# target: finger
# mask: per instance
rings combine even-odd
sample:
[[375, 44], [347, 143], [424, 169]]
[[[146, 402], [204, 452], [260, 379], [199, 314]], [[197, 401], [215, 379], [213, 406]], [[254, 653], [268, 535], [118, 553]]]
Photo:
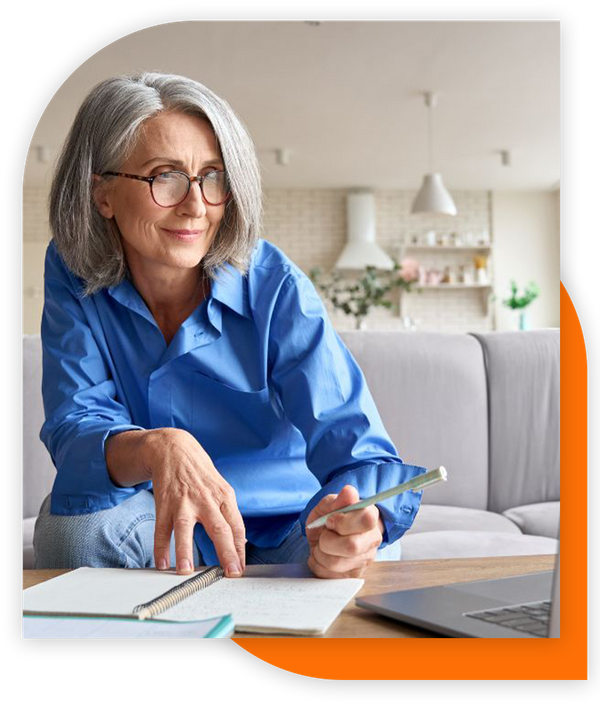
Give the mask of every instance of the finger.
[[221, 505], [221, 512], [231, 529], [234, 543], [242, 572], [245, 570], [246, 560], [246, 542], [245, 527], [243, 519], [236, 502], [234, 494], [233, 500], [229, 499]]
[[[350, 505], [354, 504], [360, 500], [360, 497], [355, 487], [351, 485], [345, 485], [337, 495], [328, 495], [333, 498], [327, 510], [322, 513], [327, 513], [344, 508]], [[332, 521], [328, 518], [327, 522]], [[335, 526], [331, 523], [331, 527]]]
[[357, 578], [361, 576], [369, 565], [367, 564], [355, 568], [345, 573], [340, 573], [330, 569], [329, 567], [320, 563], [315, 556], [312, 551], [306, 563], [315, 576], [321, 578], [333, 579], [346, 578]]
[[312, 554], [317, 562], [322, 566], [333, 573], [342, 574], [350, 573], [358, 569], [364, 569], [376, 558], [376, 549], [372, 549], [370, 552], [356, 556], [346, 557], [331, 555], [322, 551], [318, 544], [313, 550]]
[[342, 508], [360, 501], [360, 496], [357, 489], [351, 485], [345, 485], [338, 494], [334, 501], [333, 501], [331, 510], [341, 509]]
[[[310, 512], [306, 520], [306, 525], [331, 511], [337, 495], [333, 494], [329, 494], [321, 498], [319, 502]], [[306, 536], [310, 545], [312, 545], [318, 541], [319, 537], [323, 530], [323, 526], [310, 529], [306, 528]]]
[[195, 523], [195, 519], [190, 515], [179, 515], [175, 520], [173, 525], [175, 537], [176, 560], [177, 574], [188, 574], [192, 572], [194, 568], [193, 557], [193, 534]]
[[202, 515], [201, 520], [203, 525], [214, 545], [218, 556], [220, 565], [223, 567], [226, 577], [241, 577], [242, 573], [242, 569], [236, 546], [234, 542], [233, 533], [229, 524], [221, 512], [215, 508], [210, 508], [206, 507]]
[[326, 529], [319, 538], [318, 544], [321, 551], [328, 554], [343, 557], [349, 557], [358, 556], [369, 552], [373, 549], [378, 548], [382, 541], [382, 537], [379, 531], [371, 531], [363, 533], [342, 536], [335, 532]]
[[[313, 521], [331, 512], [355, 503], [360, 500], [358, 492], [354, 486], [350, 485], [345, 485], [338, 495], [332, 494], [324, 496], [314, 508], [310, 512], [306, 522], [307, 525]], [[306, 534], [309, 545], [313, 545], [318, 541], [324, 527], [317, 527], [315, 528], [306, 530]], [[330, 524], [331, 521], [337, 521], [333, 518], [342, 515], [333, 515], [335, 516], [327, 520], [327, 526], [332, 528], [337, 524]]]
[[167, 570], [170, 566], [170, 546], [172, 531], [172, 524], [166, 515], [160, 515], [157, 509], [157, 515], [154, 534], [154, 557], [156, 567], [160, 570]]
[[368, 532], [378, 527], [379, 511], [375, 505], [359, 510], [353, 511], [342, 514], [333, 515], [327, 519], [326, 526], [329, 529], [341, 535], [347, 535]]
[[333, 510], [333, 504], [338, 495], [330, 494], [321, 498], [317, 505], [315, 505], [307, 517], [306, 524], [309, 524], [313, 521]]

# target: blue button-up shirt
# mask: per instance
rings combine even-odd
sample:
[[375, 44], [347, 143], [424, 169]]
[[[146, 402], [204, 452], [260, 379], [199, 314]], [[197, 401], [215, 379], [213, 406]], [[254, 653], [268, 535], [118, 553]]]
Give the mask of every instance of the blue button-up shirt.
[[[67, 515], [110, 509], [142, 489], [152, 489], [150, 481], [129, 488], [113, 484], [105, 463], [104, 444], [110, 435], [129, 430], [171, 427], [186, 429], [199, 441], [220, 473], [234, 489], [249, 541], [261, 547], [278, 546], [300, 517], [303, 532], [308, 514], [324, 495], [337, 492], [346, 484], [353, 484], [364, 498], [425, 472], [425, 468], [404, 464], [387, 434], [359, 366], [332, 327], [322, 302], [308, 277], [275, 246], [261, 239], [255, 247], [247, 276], [225, 265], [210, 293], [182, 325], [168, 346], [145, 302], [129, 280], [87, 297], [82, 296], [83, 281], [68, 271], [53, 242], [48, 247], [45, 268], [45, 301], [42, 324], [44, 424], [40, 434], [58, 471], [52, 492], [51, 513]], [[383, 546], [395, 541], [412, 525], [422, 494], [409, 492], [379, 504], [385, 527]], [[218, 563], [215, 548], [201, 525], [195, 526], [195, 540], [206, 563]]]

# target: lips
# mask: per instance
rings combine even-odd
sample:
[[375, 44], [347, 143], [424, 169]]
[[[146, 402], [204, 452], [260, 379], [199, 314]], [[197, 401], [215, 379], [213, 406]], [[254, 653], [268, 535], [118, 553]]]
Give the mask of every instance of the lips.
[[163, 231], [175, 239], [186, 242], [192, 242], [198, 239], [203, 235], [205, 231], [201, 230], [173, 229], [162, 228]]

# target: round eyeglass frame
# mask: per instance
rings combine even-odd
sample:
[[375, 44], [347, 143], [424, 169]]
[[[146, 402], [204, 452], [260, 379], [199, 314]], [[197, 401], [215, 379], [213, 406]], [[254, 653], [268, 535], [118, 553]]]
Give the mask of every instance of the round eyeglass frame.
[[[165, 172], [149, 177], [119, 172], [104, 172], [101, 177], [110, 176], [114, 176], [128, 178], [141, 181], [148, 183], [152, 199], [157, 206], [164, 208], [171, 208], [181, 204], [188, 196], [193, 182], [197, 182], [200, 188], [202, 198], [205, 203], [212, 206], [217, 206], [222, 205], [227, 202], [231, 195], [231, 191], [228, 192], [224, 200], [217, 203], [213, 203], [206, 199], [203, 188], [203, 182], [205, 178], [211, 174], [218, 173], [226, 173], [223, 171], [213, 171], [201, 176], [190, 176], [184, 172], [174, 170]], [[177, 202], [171, 205], [165, 206], [157, 202], [153, 192], [153, 181], [164, 173], [173, 173], [180, 174], [188, 179], [188, 187], [184, 196]]]

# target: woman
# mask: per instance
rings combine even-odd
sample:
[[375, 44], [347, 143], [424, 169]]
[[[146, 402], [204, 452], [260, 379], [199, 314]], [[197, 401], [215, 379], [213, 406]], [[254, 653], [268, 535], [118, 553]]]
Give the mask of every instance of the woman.
[[175, 568], [184, 575], [197, 565], [220, 563], [229, 577], [242, 576], [247, 562], [306, 562], [319, 578], [359, 576], [385, 546], [393, 544], [413, 522], [421, 496], [411, 492], [373, 507], [330, 518], [326, 527], [306, 531], [305, 525], [317, 517], [424, 472], [424, 468], [403, 464], [385, 431], [360, 369], [336, 334], [310, 281], [279, 249], [260, 238], [261, 192], [258, 164], [251, 139], [231, 108], [203, 85], [184, 77], [154, 73], [106, 80], [91, 92], [78, 112], [59, 161], [51, 191], [50, 220], [54, 238], [47, 251], [42, 329], [45, 420], [41, 434], [57, 469], [56, 483], [41, 509], [34, 540], [37, 567], [105, 566]]

